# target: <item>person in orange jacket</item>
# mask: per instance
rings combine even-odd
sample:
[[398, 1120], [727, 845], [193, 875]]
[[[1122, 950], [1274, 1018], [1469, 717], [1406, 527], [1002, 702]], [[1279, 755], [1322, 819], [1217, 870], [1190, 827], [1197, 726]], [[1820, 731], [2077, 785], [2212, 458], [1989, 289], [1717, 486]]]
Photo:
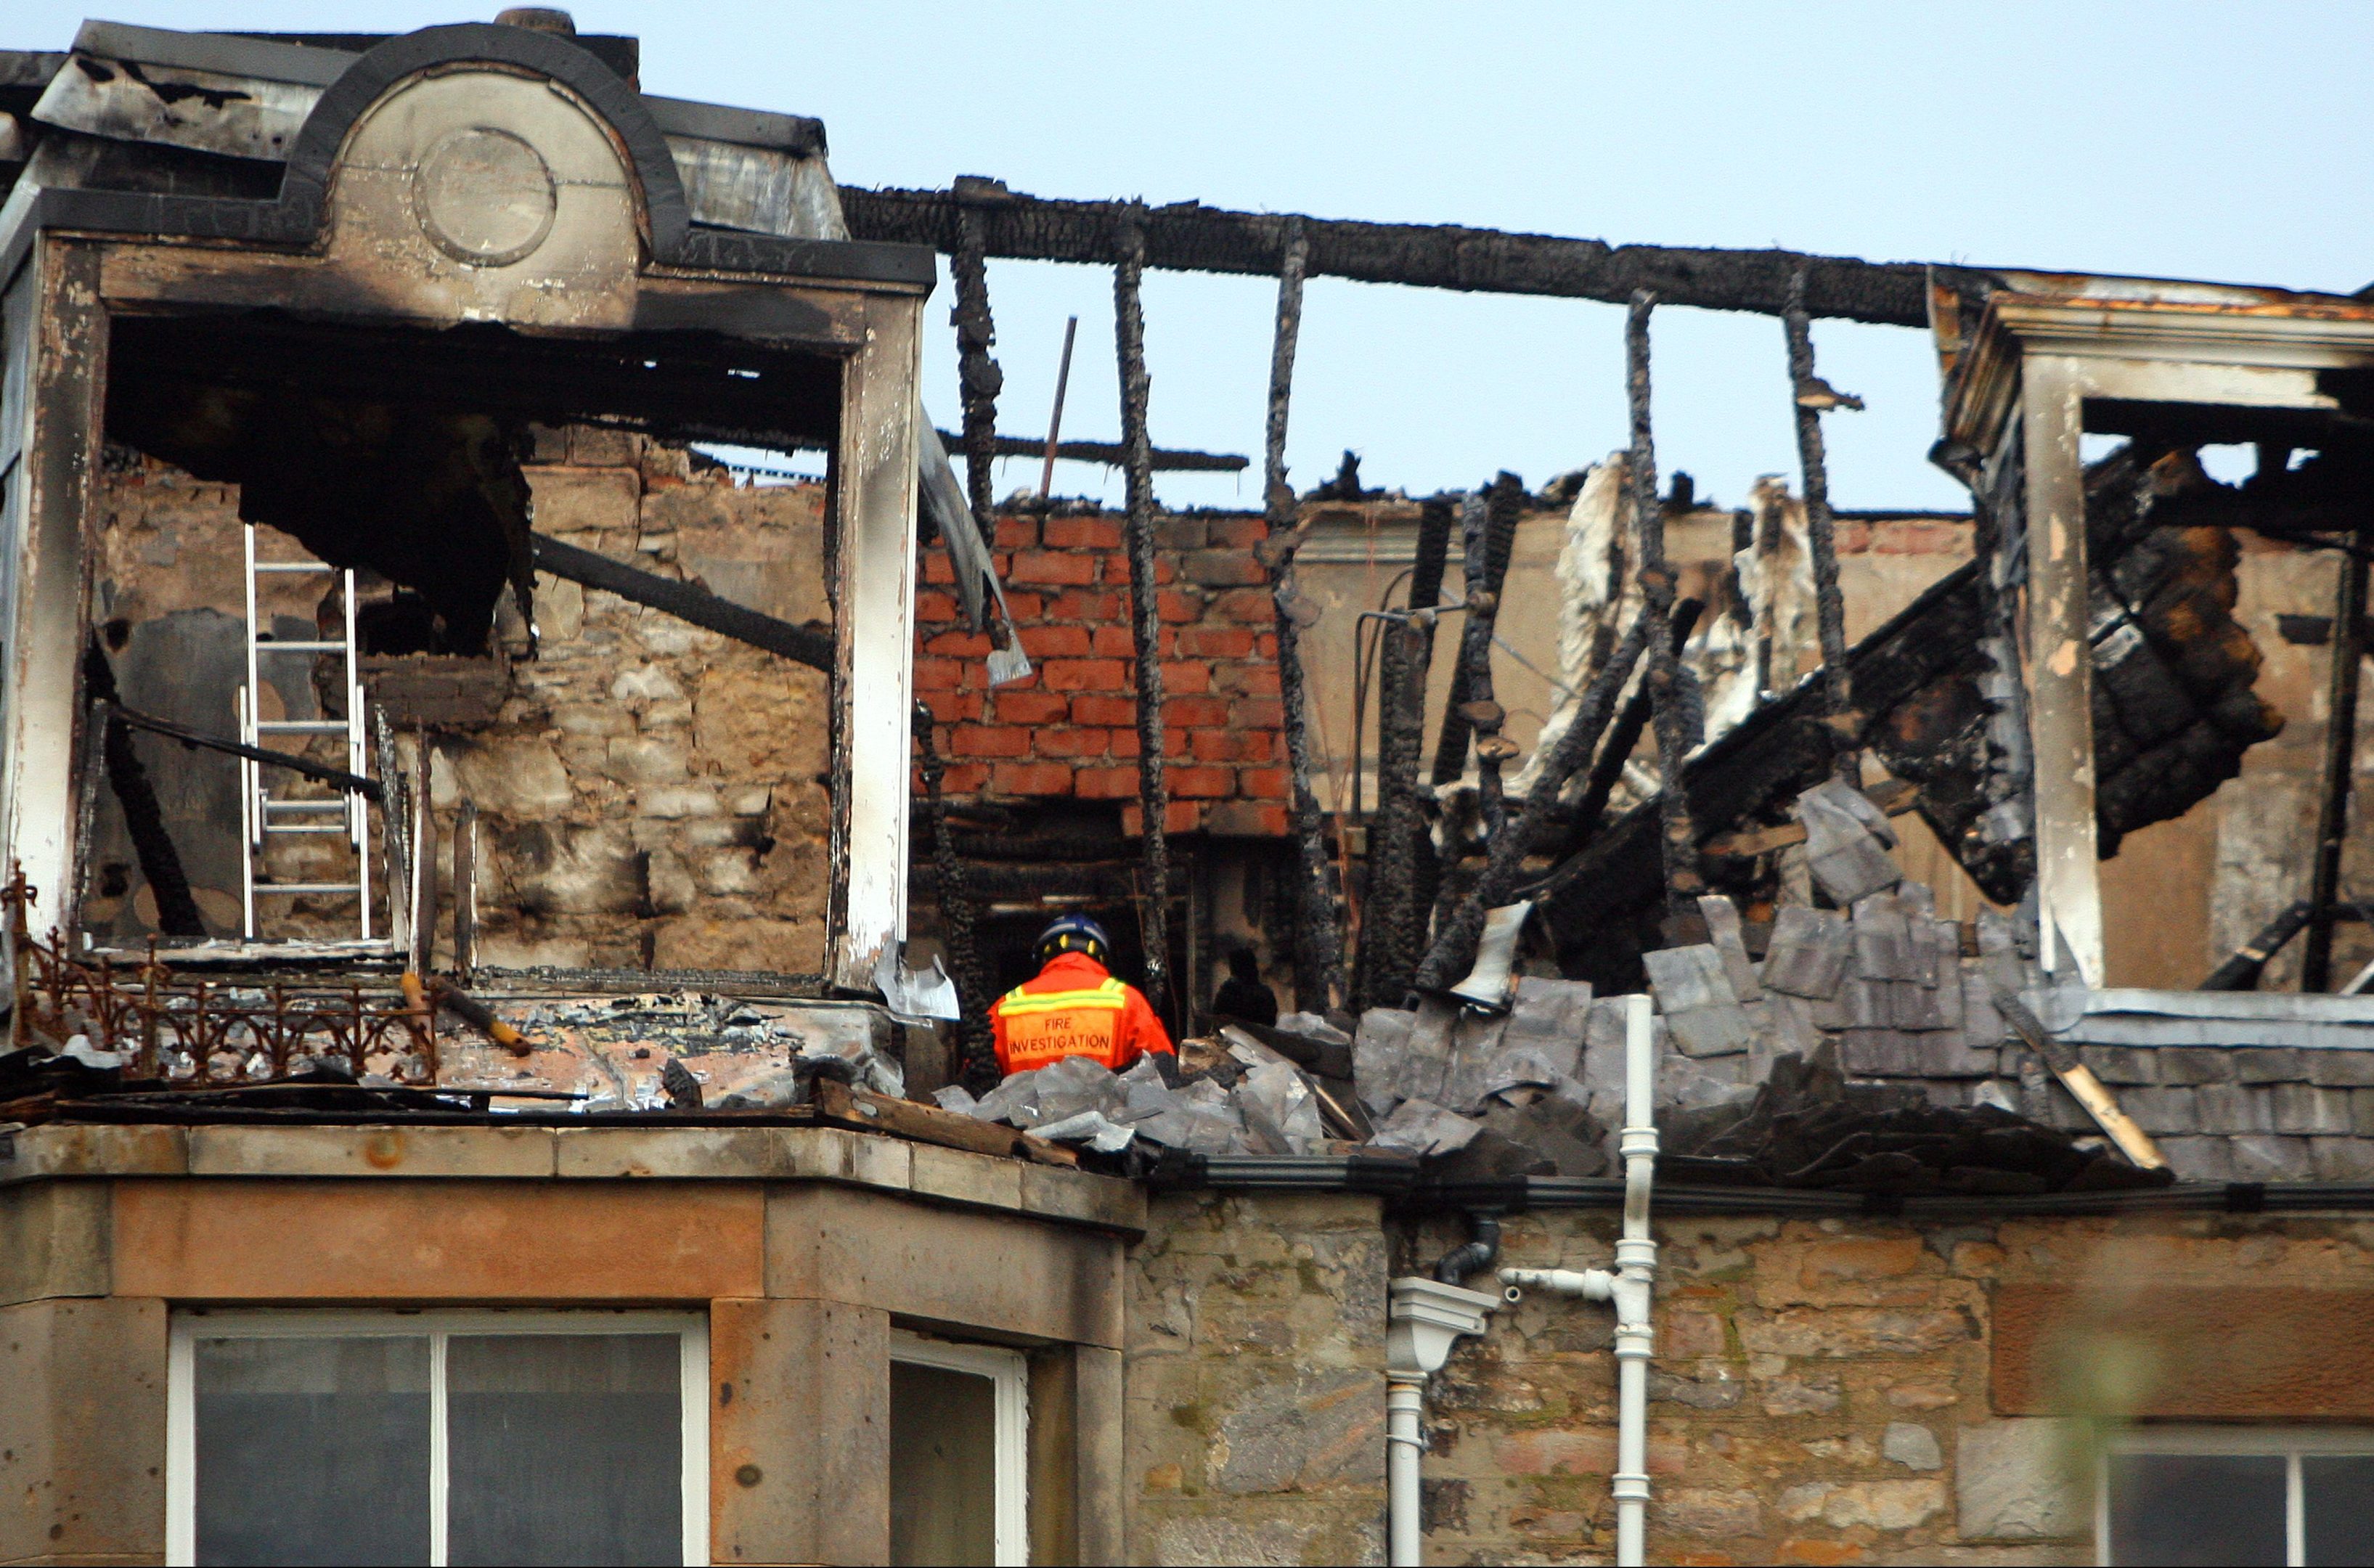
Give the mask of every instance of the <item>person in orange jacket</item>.
[[1110, 974], [1111, 940], [1099, 923], [1082, 915], [1059, 918], [1040, 935], [1033, 954], [1041, 965], [1039, 975], [999, 999], [992, 1007], [994, 1049], [1002, 1075], [1040, 1069], [1068, 1057], [1086, 1056], [1118, 1073], [1149, 1053], [1173, 1053], [1173, 1047], [1159, 1019], [1142, 993]]

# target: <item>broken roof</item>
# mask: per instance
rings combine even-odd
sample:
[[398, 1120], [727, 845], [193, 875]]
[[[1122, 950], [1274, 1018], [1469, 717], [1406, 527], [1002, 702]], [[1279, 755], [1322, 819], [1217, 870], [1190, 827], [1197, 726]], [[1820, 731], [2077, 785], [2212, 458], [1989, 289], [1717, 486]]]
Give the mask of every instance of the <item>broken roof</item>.
[[100, 21], [84, 23], [69, 53], [0, 53], [0, 111], [10, 113], [21, 170], [0, 162], [9, 199], [0, 216], [10, 264], [33, 228], [62, 224], [91, 229], [305, 243], [320, 232], [335, 155], [357, 120], [397, 80], [464, 61], [530, 70], [555, 80], [606, 122], [628, 154], [641, 189], [647, 242], [655, 261], [711, 270], [931, 284], [936, 269], [928, 251], [849, 240], [827, 166], [824, 126], [812, 118], [641, 94], [636, 86], [634, 39], [571, 36], [525, 26], [464, 23], [397, 35], [280, 35], [178, 31]]

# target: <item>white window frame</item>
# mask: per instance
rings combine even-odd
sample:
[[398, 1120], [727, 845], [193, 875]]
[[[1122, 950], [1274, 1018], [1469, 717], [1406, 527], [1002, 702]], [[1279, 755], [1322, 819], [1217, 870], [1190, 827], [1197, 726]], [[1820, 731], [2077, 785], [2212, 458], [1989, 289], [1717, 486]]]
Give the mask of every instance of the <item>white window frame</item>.
[[2097, 1561], [2107, 1568], [2115, 1562], [2111, 1554], [2109, 1461], [2113, 1455], [2279, 1457], [2285, 1459], [2286, 1562], [2298, 1568], [2305, 1562], [2305, 1501], [2301, 1459], [2306, 1457], [2374, 1457], [2374, 1428], [2164, 1426], [2149, 1425], [2118, 1433], [2106, 1444], [2097, 1466], [2095, 1498]]
[[171, 1566], [195, 1563], [195, 1493], [194, 1343], [199, 1338], [429, 1338], [430, 1341], [430, 1562], [440, 1568], [447, 1562], [448, 1459], [445, 1373], [447, 1341], [452, 1335], [674, 1334], [680, 1342], [683, 1562], [704, 1566], [710, 1562], [708, 1389], [710, 1356], [707, 1316], [697, 1312], [601, 1309], [473, 1309], [357, 1310], [296, 1307], [269, 1309], [181, 1309], [173, 1314], [169, 1342], [166, 1497], [166, 1562]]
[[942, 1340], [902, 1330], [892, 1331], [890, 1360], [988, 1378], [993, 1387], [994, 1559], [1001, 1568], [1027, 1568], [1029, 1559], [1028, 1512], [1028, 1360], [1022, 1352], [1001, 1347]]

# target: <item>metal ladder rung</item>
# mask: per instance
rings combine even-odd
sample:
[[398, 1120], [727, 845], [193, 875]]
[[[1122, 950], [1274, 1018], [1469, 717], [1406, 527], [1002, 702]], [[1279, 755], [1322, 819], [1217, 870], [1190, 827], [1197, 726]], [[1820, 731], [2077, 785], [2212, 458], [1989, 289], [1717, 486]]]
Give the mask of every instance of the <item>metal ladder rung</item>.
[[[373, 936], [371, 845], [368, 812], [353, 799], [276, 799], [272, 792], [276, 756], [300, 764], [303, 753], [276, 751], [265, 743], [283, 738], [300, 748], [318, 738], [344, 738], [346, 766], [354, 773], [364, 773], [363, 691], [358, 671], [360, 644], [354, 572], [313, 558], [259, 560], [257, 527], [244, 529], [246, 671], [236, 702], [241, 740], [254, 750], [240, 761], [242, 839], [242, 933], [251, 942], [262, 936], [256, 907], [258, 895], [357, 897], [359, 937], [368, 942]], [[262, 719], [264, 681], [259, 667], [267, 654], [335, 658], [342, 666], [347, 718]], [[342, 624], [333, 626], [313, 619], [311, 634], [274, 641], [262, 613], [260, 588], [266, 575], [327, 577], [340, 605]], [[341, 881], [276, 883], [264, 880], [264, 853], [273, 839], [286, 836], [345, 839], [356, 852], [355, 863]]]

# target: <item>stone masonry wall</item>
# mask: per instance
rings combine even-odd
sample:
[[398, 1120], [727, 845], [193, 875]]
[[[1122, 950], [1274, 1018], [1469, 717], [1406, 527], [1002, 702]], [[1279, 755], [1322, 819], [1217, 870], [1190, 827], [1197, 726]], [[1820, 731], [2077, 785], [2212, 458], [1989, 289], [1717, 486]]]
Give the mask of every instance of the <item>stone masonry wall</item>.
[[[2074, 1563], [2094, 1561], [2093, 1455], [2119, 1421], [2363, 1420], [2363, 1409], [2322, 1409], [2302, 1369], [2374, 1357], [2374, 1334], [2333, 1328], [2374, 1298], [2374, 1219], [2218, 1215], [2015, 1219], [1951, 1224], [1666, 1214], [1654, 1226], [1661, 1250], [1651, 1398], [1649, 1560], [1689, 1563]], [[1381, 1561], [1384, 1289], [1388, 1274], [1422, 1273], [1465, 1234], [1451, 1218], [1381, 1230], [1372, 1199], [1161, 1197], [1132, 1260], [1129, 1465], [1133, 1560], [1158, 1563]], [[1447, 1564], [1610, 1561], [1616, 1416], [1610, 1308], [1534, 1293], [1460, 1346], [1430, 1387], [1424, 1492], [1428, 1562]], [[1566, 1211], [1508, 1216], [1502, 1261], [1522, 1267], [1607, 1267], [1617, 1226], [1614, 1214]], [[2114, 1340], [2148, 1307], [2158, 1346], [2215, 1346], [2222, 1376], [2204, 1379], [2198, 1359]], [[2039, 1390], [2027, 1368], [2060, 1367]], [[2039, 1298], [2072, 1304], [2039, 1316]]]
[[1125, 1483], [1130, 1517], [1128, 1562], [1154, 1563], [1376, 1563], [1383, 1562], [1384, 1477], [1383, 1367], [1386, 1246], [1376, 1199], [1346, 1195], [1252, 1197], [1187, 1194], [1155, 1198], [1147, 1234], [1130, 1257]]
[[[538, 575], [538, 657], [511, 663], [509, 692], [495, 720], [433, 734], [432, 795], [440, 827], [442, 907], [452, 908], [450, 851], [455, 810], [465, 796], [480, 811], [479, 961], [484, 964], [732, 968], [812, 975], [821, 968], [826, 908], [829, 709], [824, 675], [602, 592]], [[724, 470], [625, 431], [539, 429], [529, 474], [538, 530], [793, 622], [828, 625], [820, 487], [737, 486]], [[113, 654], [131, 702], [220, 733], [231, 731], [242, 599], [237, 492], [134, 457], [111, 464], [97, 613], [115, 620]], [[215, 934], [235, 934], [238, 920], [237, 809], [227, 761], [141, 739]], [[125, 849], [106, 872], [107, 833], [122, 834], [102, 790], [101, 871], [92, 919], [133, 938], [148, 919]], [[312, 625], [321, 579], [267, 578], [264, 615]], [[281, 846], [273, 870], [287, 881], [328, 868], [321, 839]], [[327, 901], [307, 901], [267, 934], [337, 934]], [[278, 682], [282, 703], [265, 716], [312, 717], [319, 711], [306, 674]], [[267, 531], [260, 549], [295, 558], [295, 544]], [[508, 614], [498, 636], [523, 652], [523, 631]]]

